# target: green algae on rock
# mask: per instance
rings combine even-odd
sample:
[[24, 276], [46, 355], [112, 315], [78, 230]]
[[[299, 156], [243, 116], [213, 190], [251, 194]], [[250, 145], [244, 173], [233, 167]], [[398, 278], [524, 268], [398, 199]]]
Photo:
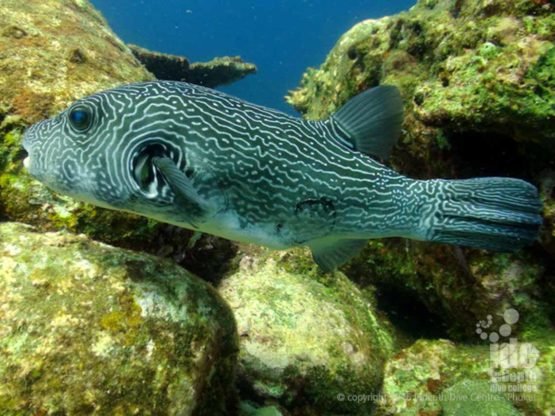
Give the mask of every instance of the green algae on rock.
[[[495, 344], [473, 345], [456, 344], [446, 340], [420, 340], [393, 356], [386, 365], [383, 387], [376, 416], [395, 415], [406, 416], [454, 414], [461, 415], [474, 415], [479, 413], [468, 412], [475, 403], [467, 403], [466, 413], [453, 413], [456, 408], [463, 408], [464, 402], [474, 399], [482, 402], [488, 398], [497, 402], [494, 408], [500, 414], [517, 414], [550, 416], [555, 408], [555, 380], [553, 370], [555, 348], [553, 344], [553, 334], [530, 343], [518, 342], [509, 345]], [[492, 370], [500, 371], [495, 360], [512, 360], [522, 351], [536, 351], [536, 347], [539, 352], [539, 359], [526, 361], [508, 362], [502, 370], [508, 377], [495, 379], [495, 384], [492, 380]], [[507, 355], [494, 355], [495, 347], [509, 347], [519, 345], [520, 350], [507, 350]], [[466, 386], [482, 385], [481, 390], [467, 391]], [[510, 413], [501, 413], [504, 408], [512, 409]], [[467, 400], [457, 400], [467, 395], [472, 396]], [[521, 377], [524, 373], [533, 377]], [[513, 406], [520, 411], [515, 413]]]
[[412, 122], [428, 124], [445, 128], [507, 133], [532, 140], [548, 138], [555, 139], [555, 134], [551, 128], [555, 115], [555, 78], [553, 74], [555, 49], [553, 38], [555, 26], [554, 5], [550, 2], [522, 0], [510, 2], [499, 0], [486, 1], [421, 0], [409, 11], [395, 16], [362, 22], [346, 33], [338, 42], [320, 69], [308, 71], [303, 78], [301, 88], [289, 94], [288, 101], [310, 118], [323, 118], [356, 93], [379, 83], [398, 85], [403, 91], [412, 112], [416, 113], [417, 119], [407, 121], [408, 128], [418, 128]]
[[[527, 339], [551, 326], [549, 315], [552, 307], [549, 296], [542, 289], [547, 278], [546, 267], [528, 252], [508, 253], [489, 253], [479, 250], [468, 250], [464, 252], [458, 248], [415, 242], [409, 242], [398, 239], [390, 239], [383, 241], [370, 241], [360, 257], [349, 264], [345, 269], [346, 274], [361, 285], [376, 285], [381, 308], [389, 314], [395, 313], [394, 324], [407, 326], [408, 334], [417, 337], [427, 334], [432, 336], [447, 335], [454, 339], [475, 339], [473, 323], [483, 319], [490, 314], [499, 317], [508, 306], [518, 308], [522, 317], [518, 327], [519, 335]], [[430, 319], [434, 321], [433, 328], [428, 321], [423, 321], [423, 312], [413, 316], [402, 316], [403, 307], [411, 310], [418, 309], [432, 314]], [[406, 299], [399, 305], [398, 299]]]
[[512, 403], [503, 396], [495, 391], [491, 391], [491, 384], [485, 381], [462, 380], [442, 392], [441, 399], [444, 416], [473, 416], [477, 415], [490, 416], [495, 416], [499, 415], [506, 416], [521, 416], [520, 412], [516, 410]]
[[234, 320], [229, 308], [211, 287], [170, 262], [92, 242], [83, 236], [55, 233], [37, 234], [29, 227], [14, 223], [0, 223], [0, 408], [3, 414], [129, 414], [208, 415], [223, 414], [237, 405], [233, 384], [238, 347]]
[[381, 383], [383, 363], [393, 350], [393, 340], [388, 327], [376, 313], [367, 298], [342, 274], [320, 275], [306, 250], [295, 249], [286, 253], [279, 253], [258, 249], [256, 255], [244, 254], [236, 272], [223, 280], [219, 288], [220, 294], [229, 302], [237, 320], [240, 339], [239, 382], [255, 395], [255, 399], [269, 402], [276, 401], [295, 414], [322, 415], [332, 409], [338, 414], [369, 414], [373, 404], [346, 399], [361, 394], [377, 392]]

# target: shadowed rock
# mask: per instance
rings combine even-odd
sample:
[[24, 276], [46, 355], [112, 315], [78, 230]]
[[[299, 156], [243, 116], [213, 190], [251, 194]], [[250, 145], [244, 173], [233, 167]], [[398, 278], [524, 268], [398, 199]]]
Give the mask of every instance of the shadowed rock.
[[239, 57], [218, 57], [208, 62], [190, 63], [187, 58], [180, 56], [151, 51], [135, 45], [128, 45], [135, 56], [142, 64], [160, 80], [169, 80], [184, 81], [212, 88], [221, 85], [225, 85], [239, 80], [250, 74], [255, 73], [257, 69], [255, 65], [250, 63], [245, 62]]

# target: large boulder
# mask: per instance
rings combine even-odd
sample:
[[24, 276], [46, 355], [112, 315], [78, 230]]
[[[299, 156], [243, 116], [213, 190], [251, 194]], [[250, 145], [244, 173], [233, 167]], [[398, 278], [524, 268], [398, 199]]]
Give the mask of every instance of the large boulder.
[[555, 135], [551, 127], [555, 116], [554, 103], [555, 81], [553, 74], [555, 51], [553, 36], [555, 26], [554, 5], [548, 1], [519, 0], [510, 2], [499, 0], [420, 0], [409, 12], [376, 20], [367, 20], [358, 24], [342, 36], [320, 69], [308, 71], [303, 78], [301, 87], [290, 94], [287, 100], [310, 118], [321, 118], [327, 116], [353, 95], [369, 87], [382, 83], [396, 84], [400, 87], [407, 102], [409, 117], [405, 125], [411, 129], [406, 138], [417, 140], [411, 133], [418, 132], [424, 127], [432, 126], [444, 128], [452, 131], [497, 133], [532, 141], [546, 139], [546, 145], [553, 142]]
[[236, 317], [240, 339], [239, 382], [244, 396], [258, 402], [279, 403], [294, 414], [312, 415], [333, 414], [349, 414], [366, 415], [372, 410], [372, 403], [354, 400], [358, 395], [377, 393], [381, 384], [384, 362], [393, 350], [393, 339], [388, 325], [375, 311], [375, 301], [363, 293], [341, 273], [324, 275], [319, 273], [306, 250], [295, 250], [280, 253], [250, 248], [240, 259], [237, 271], [223, 280], [218, 291], [230, 305]]
[[109, 414], [224, 415], [236, 408], [234, 382], [235, 368], [238, 349], [234, 319], [228, 307], [211, 287], [170, 262], [92, 242], [85, 237], [59, 233], [38, 234], [30, 227], [14, 223], [0, 223], [0, 414]]

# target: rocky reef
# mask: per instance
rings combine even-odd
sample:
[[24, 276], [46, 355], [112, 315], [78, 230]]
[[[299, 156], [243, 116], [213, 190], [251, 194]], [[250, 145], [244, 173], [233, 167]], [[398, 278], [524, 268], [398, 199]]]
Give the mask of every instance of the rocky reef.
[[[14, 123], [16, 118], [27, 124], [55, 114], [77, 98], [123, 83], [155, 79], [133, 56], [127, 47], [110, 29], [103, 18], [87, 1], [69, 0], [26, 1], [6, 0], [0, 6], [0, 51], [0, 83], [2, 91], [0, 98], [0, 123]], [[9, 115], [11, 120], [4, 120]]]
[[249, 398], [264, 403], [276, 402], [293, 414], [312, 415], [325, 414], [332, 407], [337, 414], [367, 414], [372, 408], [369, 404], [337, 399], [344, 394], [378, 394], [381, 385], [385, 360], [391, 356], [395, 345], [391, 327], [375, 310], [375, 300], [363, 293], [342, 274], [322, 275], [312, 263], [308, 250], [297, 249], [286, 252], [270, 252], [266, 249], [241, 250], [238, 269], [223, 280], [218, 290], [231, 307], [237, 321], [241, 347], [238, 371], [238, 384]]
[[152, 73], [160, 80], [170, 80], [183, 81], [205, 86], [211, 88], [221, 85], [225, 85], [239, 80], [250, 74], [255, 73], [257, 69], [254, 64], [245, 62], [239, 57], [218, 57], [208, 62], [201, 62], [189, 63], [188, 59], [184, 57], [152, 51], [140, 47], [135, 45], [128, 45], [135, 57]]
[[228, 306], [209, 285], [168, 261], [95, 243], [84, 237], [61, 233], [37, 233], [27, 225], [0, 222], [0, 414], [194, 414], [205, 415], [224, 414], [236, 408], [234, 378], [238, 348], [234, 318]]
[[[239, 77], [253, 69], [234, 58], [196, 65], [183, 58], [148, 52], [159, 67], [150, 66], [118, 38], [87, 0], [4, 0], [0, 6], [0, 266], [0, 414], [174, 414], [264, 416], [331, 415], [476, 415], [477, 411], [510, 415], [552, 415], [555, 410], [554, 350], [555, 244], [555, 137], [552, 130], [555, 112], [555, 18], [553, 2], [541, 0], [421, 0], [408, 13], [359, 23], [340, 39], [320, 69], [309, 69], [300, 85], [287, 99], [309, 119], [325, 118], [358, 92], [378, 84], [398, 85], [407, 107], [403, 134], [388, 164], [411, 177], [517, 176], [533, 182], [541, 189], [546, 221], [540, 242], [518, 253], [501, 254], [395, 239], [371, 241], [360, 256], [337, 273], [321, 274], [305, 249], [276, 252], [205, 236], [196, 241], [188, 231], [135, 216], [93, 207], [52, 192], [28, 176], [22, 166], [21, 138], [25, 126], [54, 114], [76, 98], [120, 83], [170, 77], [211, 85], [215, 76]], [[203, 282], [179, 266], [184, 266], [211, 283]]]

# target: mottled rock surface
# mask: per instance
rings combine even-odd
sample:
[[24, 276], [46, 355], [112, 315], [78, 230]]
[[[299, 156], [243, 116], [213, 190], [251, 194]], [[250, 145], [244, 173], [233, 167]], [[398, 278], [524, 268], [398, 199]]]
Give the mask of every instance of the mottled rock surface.
[[135, 45], [128, 45], [133, 53], [137, 58], [151, 72], [160, 80], [168, 80], [183, 81], [205, 86], [211, 88], [221, 85], [225, 85], [239, 80], [250, 74], [255, 73], [257, 69], [255, 65], [250, 63], [245, 62], [239, 57], [218, 57], [208, 62], [200, 62], [190, 63], [188, 59], [184, 57], [152, 51], [146, 49]]
[[376, 20], [367, 20], [355, 26], [340, 39], [320, 69], [308, 71], [304, 76], [301, 87], [290, 94], [288, 101], [312, 119], [326, 117], [354, 94], [377, 84], [395, 84], [402, 88], [411, 117], [405, 125], [411, 129], [406, 138], [414, 139], [410, 133], [420, 133], [420, 129], [430, 126], [446, 128], [450, 130], [506, 134], [524, 140], [533, 140], [555, 139], [555, 133], [552, 128], [555, 118], [555, 79], [553, 75], [555, 48], [553, 44], [555, 29], [554, 5], [548, 1], [519, 0], [508, 2], [501, 0], [482, 1], [478, 0], [421, 0], [408, 12]]
[[[445, 340], [421, 340], [397, 353], [386, 364], [383, 387], [377, 410], [376, 416], [394, 415], [407, 416], [434, 415], [509, 415], [517, 414], [550, 416], [555, 409], [555, 380], [553, 370], [555, 352], [553, 333], [548, 337], [529, 343], [515, 339], [511, 345], [507, 339], [495, 343], [485, 342], [480, 345], [464, 345]], [[487, 413], [477, 413], [476, 408], [488, 409]], [[506, 378], [492, 377], [492, 374], [505, 374]], [[498, 355], [494, 352], [496, 347], [505, 352]]]
[[0, 94], [0, 112], [19, 116], [27, 123], [39, 121], [60, 111], [76, 98], [123, 83], [153, 79], [120, 39], [110, 29], [100, 14], [85, 0], [3, 0], [0, 6], [0, 80], [2, 94]]
[[506, 416], [519, 416], [522, 414], [514, 408], [511, 402], [502, 395], [496, 392], [492, 392], [490, 383], [486, 381], [463, 380], [442, 392], [442, 404], [444, 416], [472, 416], [476, 415], [493, 416], [501, 415]]
[[235, 408], [234, 374], [237, 352], [237, 341], [234, 319], [228, 307], [211, 287], [170, 262], [92, 242], [85, 237], [59, 233], [38, 234], [29, 227], [14, 223], [0, 223], [0, 404], [0, 414], [111, 414], [218, 415]]
[[531, 331], [548, 328], [554, 315], [552, 282], [555, 270], [552, 259], [555, 252], [553, 165], [555, 158], [555, 44], [555, 5], [547, 1], [420, 0], [409, 12], [380, 19], [361, 22], [341, 37], [320, 68], [307, 71], [299, 88], [289, 94], [288, 101], [312, 120], [325, 118], [358, 92], [379, 84], [392, 84], [399, 87], [405, 102], [405, 118], [403, 134], [390, 162], [395, 169], [409, 176], [419, 178], [464, 178], [482, 176], [512, 176], [529, 180], [541, 189], [546, 221], [540, 244], [516, 254], [501, 254], [395, 239], [372, 242], [363, 254], [346, 271], [349, 276], [362, 283], [379, 285], [380, 299], [390, 298], [392, 304], [401, 295], [414, 306], [405, 311], [410, 328], [420, 327], [410, 318], [427, 311], [444, 322], [440, 325], [452, 337], [463, 338], [473, 336], [468, 323], [481, 319], [488, 313], [496, 314], [510, 304], [521, 309], [528, 322], [520, 322]]
[[343, 274], [325, 275], [318, 274], [309, 254], [302, 249], [281, 253], [256, 250], [253, 254], [244, 254], [236, 272], [222, 281], [219, 292], [230, 305], [236, 317], [240, 339], [239, 384], [247, 395], [251, 393], [255, 399], [269, 402], [276, 401], [295, 414], [311, 415], [334, 414], [369, 414], [373, 404], [346, 399], [348, 395], [369, 394], [379, 390], [385, 360], [393, 351], [393, 339], [388, 327], [373, 309], [373, 302], [366, 297]]

